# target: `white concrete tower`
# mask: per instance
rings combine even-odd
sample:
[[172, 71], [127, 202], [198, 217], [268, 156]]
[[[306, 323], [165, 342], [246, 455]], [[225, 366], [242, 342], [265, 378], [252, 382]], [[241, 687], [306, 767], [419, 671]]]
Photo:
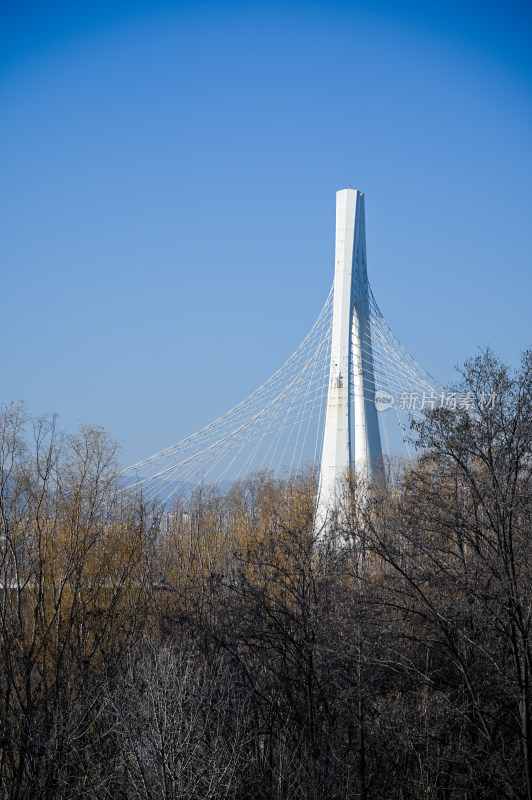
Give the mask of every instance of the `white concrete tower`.
[[[369, 480], [374, 476], [381, 457], [381, 446], [377, 412], [374, 402], [375, 387], [371, 341], [366, 325], [369, 315], [369, 304], [366, 255], [364, 195], [357, 190], [345, 189], [336, 193], [336, 229], [334, 295], [331, 358], [327, 407], [319, 484], [316, 518], [316, 531], [322, 531], [330, 514], [338, 505], [338, 491], [347, 468], [353, 463], [362, 479]], [[350, 437], [354, 427], [354, 448]]]

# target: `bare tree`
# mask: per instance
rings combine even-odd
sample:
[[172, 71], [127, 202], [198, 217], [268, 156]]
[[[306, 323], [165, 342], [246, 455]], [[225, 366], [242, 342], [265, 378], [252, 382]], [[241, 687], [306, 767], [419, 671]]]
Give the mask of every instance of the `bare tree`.
[[200, 650], [192, 644], [181, 641], [170, 645], [156, 646], [146, 642], [131, 654], [126, 672], [115, 689], [109, 692], [107, 699], [116, 722], [115, 732], [120, 752], [120, 767], [124, 775], [124, 790], [127, 797], [145, 800], [174, 800], [185, 798], [231, 798], [239, 795], [240, 775], [247, 749], [245, 718], [246, 700], [227, 663], [223, 659], [207, 664]]
[[0, 741], [0, 783], [5, 798], [57, 798], [80, 797], [92, 791], [94, 775], [88, 768], [92, 751], [99, 748], [107, 732], [101, 718], [102, 681], [139, 633], [146, 592], [142, 586], [147, 537], [133, 508], [123, 504], [112, 478], [116, 471], [113, 446], [101, 429], [85, 427], [77, 437], [66, 438], [57, 433], [54, 419], [27, 420], [21, 409], [7, 408], [0, 425], [0, 503], [2, 526], [0, 569], [0, 668], [2, 737]]
[[387, 775], [403, 772], [402, 785], [413, 793], [430, 790], [436, 796], [530, 798], [530, 678], [531, 573], [530, 568], [531, 523], [532, 358], [526, 353], [520, 371], [514, 376], [488, 352], [466, 365], [459, 389], [468, 399], [468, 409], [435, 409], [416, 427], [425, 453], [417, 468], [406, 474], [401, 492], [377, 491], [363, 513], [352, 519], [353, 535], [359, 542], [363, 530], [371, 564], [370, 583], [383, 630], [391, 631], [391, 647], [386, 658], [396, 674], [394, 694], [386, 698], [390, 722], [399, 733], [388, 753]]

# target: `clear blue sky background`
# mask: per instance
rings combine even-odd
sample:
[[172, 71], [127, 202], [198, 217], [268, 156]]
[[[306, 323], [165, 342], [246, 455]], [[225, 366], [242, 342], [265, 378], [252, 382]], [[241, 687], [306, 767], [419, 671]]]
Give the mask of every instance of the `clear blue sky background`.
[[4, 0], [0, 12], [1, 303], [3, 336], [0, 402], [24, 400], [31, 413], [56, 412], [67, 431], [86, 421], [102, 424], [122, 443], [124, 465], [147, 456], [198, 429], [245, 397], [279, 367], [310, 328], [327, 294], [333, 275], [335, 190], [351, 185], [366, 192], [369, 275], [379, 304], [399, 339], [441, 383], [454, 380], [454, 366], [487, 344], [512, 365], [532, 342], [530, 309], [532, 290], [532, 13], [527, 2], [468, 2], [186, 3], [98, 0], [59, 3]]

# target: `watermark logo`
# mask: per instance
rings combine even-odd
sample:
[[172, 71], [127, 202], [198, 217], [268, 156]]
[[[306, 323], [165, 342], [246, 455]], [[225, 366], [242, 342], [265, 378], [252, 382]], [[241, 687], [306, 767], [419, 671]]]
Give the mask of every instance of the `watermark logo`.
[[397, 398], [389, 392], [384, 390], [376, 390], [375, 395], [375, 406], [378, 411], [384, 411], [393, 407], [400, 411], [418, 412], [427, 409], [444, 408], [450, 410], [461, 409], [471, 411], [478, 407], [482, 411], [494, 408], [497, 397], [496, 393], [487, 394], [483, 393], [477, 398], [473, 392], [448, 392], [444, 391], [438, 394], [429, 391], [417, 392], [399, 392]]
[[375, 404], [377, 411], [384, 411], [393, 406], [395, 402], [393, 395], [386, 391], [382, 390], [377, 390], [375, 394]]

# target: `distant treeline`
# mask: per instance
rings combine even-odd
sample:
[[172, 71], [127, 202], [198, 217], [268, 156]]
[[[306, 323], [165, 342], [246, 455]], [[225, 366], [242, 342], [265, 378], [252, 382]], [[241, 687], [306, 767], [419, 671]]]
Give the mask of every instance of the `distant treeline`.
[[[532, 355], [528, 352], [514, 375], [487, 351], [466, 365], [458, 388], [471, 398], [470, 409], [434, 409], [412, 430], [421, 447], [415, 464], [399, 465], [369, 489], [349, 473], [341, 489], [336, 517], [325, 531], [313, 531], [316, 479], [312, 473], [281, 482], [260, 473], [222, 493], [204, 487], [162, 519], [141, 500], [117, 492], [115, 448], [103, 430], [85, 426], [76, 437], [61, 436], [50, 419], [28, 419], [21, 407], [9, 406], [0, 416], [0, 797], [11, 800], [223, 800], [421, 800], [532, 799], [531, 640], [532, 588]], [[485, 394], [496, 395], [492, 408], [480, 402]]]

